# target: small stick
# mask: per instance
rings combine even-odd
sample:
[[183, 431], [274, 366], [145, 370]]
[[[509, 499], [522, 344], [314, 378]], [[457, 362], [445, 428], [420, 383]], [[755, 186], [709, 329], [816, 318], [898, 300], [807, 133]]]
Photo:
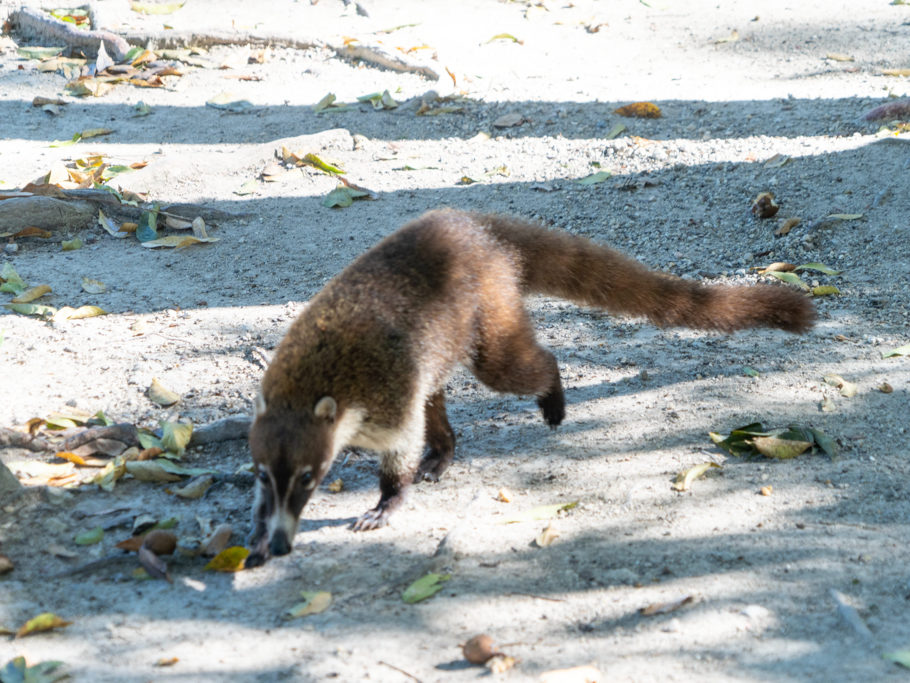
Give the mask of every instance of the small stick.
[[419, 683], [421, 683], [420, 679], [416, 677], [404, 670], [398, 667], [384, 661], [380, 660], [378, 663], [386, 666], [398, 672]]
[[547, 601], [558, 602], [565, 602], [564, 599], [549, 597], [530, 593], [520, 592], [512, 592], [508, 594], [508, 595], [529, 597]]

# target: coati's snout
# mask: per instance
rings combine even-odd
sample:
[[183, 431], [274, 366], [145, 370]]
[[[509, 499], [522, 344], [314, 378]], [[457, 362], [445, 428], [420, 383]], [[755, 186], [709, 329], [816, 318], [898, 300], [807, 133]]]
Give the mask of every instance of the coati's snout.
[[[331, 451], [325, 430], [318, 428], [326, 421], [317, 410], [309, 415], [290, 410], [268, 409], [263, 405], [250, 430], [250, 445], [256, 474], [255, 495], [252, 513], [252, 530], [248, 540], [251, 552], [246, 561], [246, 567], [262, 565], [269, 556], [282, 556], [290, 553], [302, 510], [319, 484], [331, 461]], [[300, 426], [308, 423], [311, 428], [301, 433]], [[316, 407], [326, 408], [321, 401]]]

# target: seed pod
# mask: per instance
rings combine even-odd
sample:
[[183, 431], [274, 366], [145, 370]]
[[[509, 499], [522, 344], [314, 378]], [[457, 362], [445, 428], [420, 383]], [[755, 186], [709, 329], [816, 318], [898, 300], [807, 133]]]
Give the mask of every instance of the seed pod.
[[463, 646], [463, 654], [466, 660], [473, 664], [482, 665], [495, 655], [499, 654], [492, 638], [486, 634], [481, 634], [471, 638]]

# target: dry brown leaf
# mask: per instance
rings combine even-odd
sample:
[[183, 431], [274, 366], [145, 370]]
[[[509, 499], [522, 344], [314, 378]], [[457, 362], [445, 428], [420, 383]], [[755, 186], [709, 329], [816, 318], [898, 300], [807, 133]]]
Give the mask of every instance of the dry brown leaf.
[[230, 524], [220, 524], [214, 531], [205, 542], [201, 554], [207, 557], [211, 557], [219, 554], [227, 547], [232, 535], [232, 528]]
[[510, 503], [513, 498], [512, 493], [507, 489], [503, 487], [498, 492], [496, 500], [506, 503]]
[[179, 661], [179, 657], [168, 657], [170, 658], [161, 657], [155, 664], [156, 667], [164, 667], [171, 666], [175, 664]]
[[52, 290], [50, 286], [45, 284], [41, 284], [30, 288], [18, 296], [12, 299], [12, 303], [29, 303], [51, 292]]
[[878, 386], [878, 390], [883, 393], [888, 394], [893, 393], [893, 388], [888, 382], [884, 382]]
[[760, 490], [760, 494], [763, 496], [771, 496], [773, 492], [773, 486], [769, 485], [765, 486], [763, 486]]
[[344, 488], [344, 484], [342, 478], [338, 478], [327, 485], [327, 490], [333, 493], [337, 493], [341, 492]]
[[788, 234], [792, 229], [794, 227], [800, 223], [801, 219], [798, 217], [792, 217], [783, 221], [779, 227], [775, 230], [774, 235], [779, 237]]
[[147, 573], [154, 578], [165, 579], [170, 583], [171, 579], [168, 572], [167, 564], [157, 555], [144, 545], [139, 548], [138, 555], [140, 563]]
[[14, 564], [10, 558], [5, 555], [0, 554], [0, 575], [2, 575], [11, 572], [14, 568]]
[[141, 546], [146, 548], [157, 555], [171, 555], [176, 548], [177, 542], [177, 537], [173, 532], [161, 529], [153, 529], [144, 536]]
[[757, 217], [761, 219], [770, 218], [777, 214], [780, 207], [774, 200], [773, 194], [769, 192], [763, 192], [758, 194], [751, 204], [751, 212]]

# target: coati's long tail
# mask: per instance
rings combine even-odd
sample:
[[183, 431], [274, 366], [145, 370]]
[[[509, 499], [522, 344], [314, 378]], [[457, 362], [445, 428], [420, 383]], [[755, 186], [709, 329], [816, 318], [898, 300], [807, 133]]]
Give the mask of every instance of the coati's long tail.
[[476, 216], [498, 240], [515, 247], [521, 261], [525, 291], [552, 295], [579, 303], [605, 309], [612, 313], [646, 317], [659, 326], [679, 326], [698, 329], [728, 331], [756, 327], [774, 327], [801, 334], [811, 328], [815, 319], [815, 308], [806, 295], [779, 285], [731, 286], [707, 286], [697, 282], [649, 270], [642, 264], [585, 238], [563, 232], [551, 231], [537, 225], [516, 219], [491, 215]]

